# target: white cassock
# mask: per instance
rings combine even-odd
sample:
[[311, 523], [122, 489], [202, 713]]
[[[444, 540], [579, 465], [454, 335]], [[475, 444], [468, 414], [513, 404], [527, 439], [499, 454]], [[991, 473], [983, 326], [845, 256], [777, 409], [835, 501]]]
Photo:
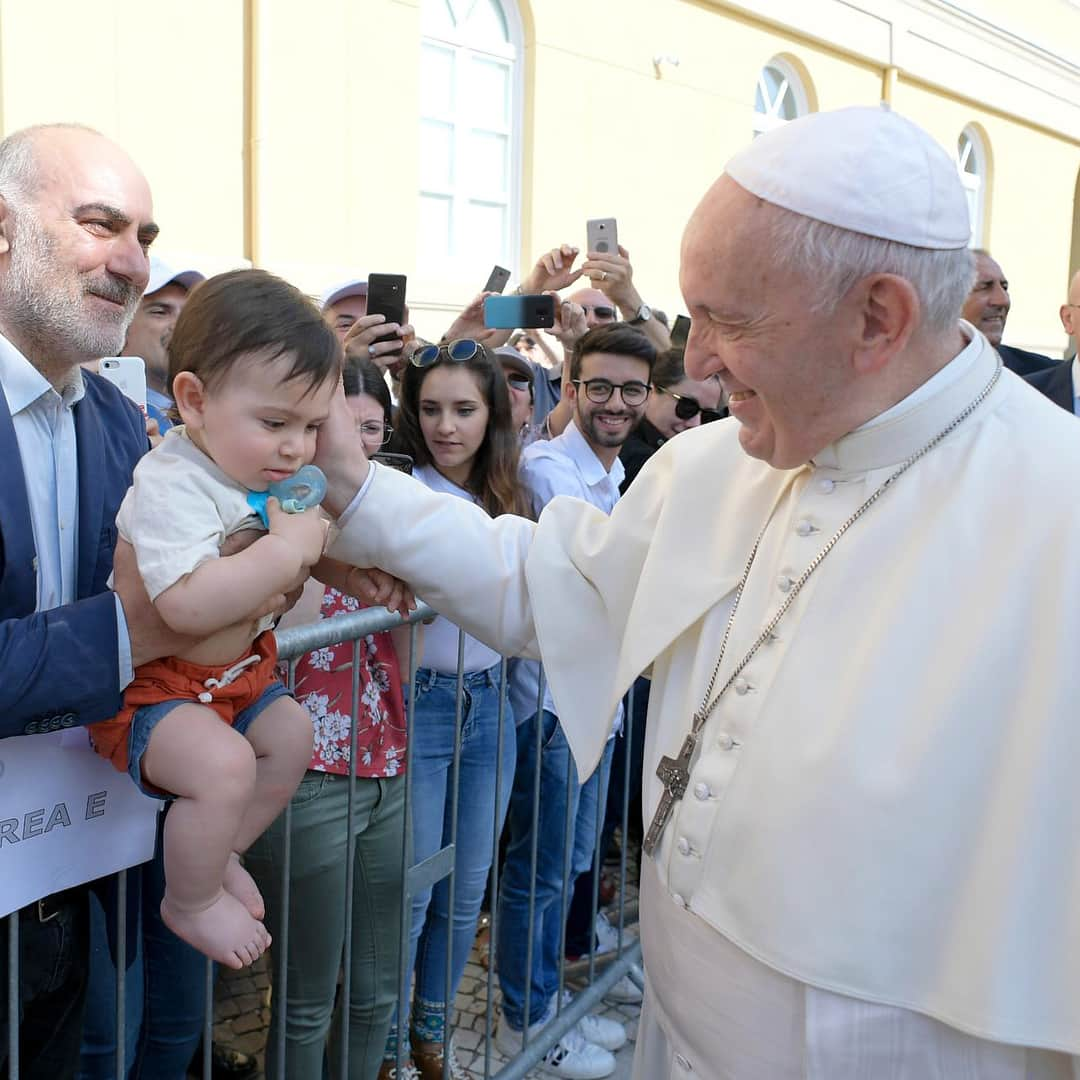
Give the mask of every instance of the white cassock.
[[[761, 1080], [812, 1077], [822, 1080], [1015, 1080], [1080, 1075], [1080, 923], [1080, 424], [1006, 370], [979, 409], [900, 478], [839, 542], [703, 729], [687, 792], [643, 874], [642, 932], [648, 985], [634, 1074], [641, 1080], [694, 1076]], [[757, 533], [769, 522], [733, 626], [719, 687], [825, 542], [891, 473], [963, 412], [992, 378], [997, 358], [983, 338], [964, 325], [972, 344], [915, 394], [797, 469], [781, 472], [742, 454], [733, 420], [681, 434], [657, 453], [609, 518], [583, 503], [556, 498], [535, 526], [509, 516], [492, 521], [461, 500], [438, 497], [401, 474], [378, 468], [342, 519], [334, 557], [390, 570], [467, 631], [509, 654], [542, 654], [559, 714], [584, 775], [597, 764], [615, 704], [642, 670], [653, 673], [644, 767], [646, 823], [663, 791], [653, 772], [661, 755], [676, 756], [711, 675], [737, 584]]]

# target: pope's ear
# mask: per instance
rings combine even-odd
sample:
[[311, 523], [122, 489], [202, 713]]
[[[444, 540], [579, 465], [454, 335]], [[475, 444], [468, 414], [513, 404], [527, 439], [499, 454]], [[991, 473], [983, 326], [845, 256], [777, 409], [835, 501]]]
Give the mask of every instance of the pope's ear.
[[0, 254], [5, 254], [10, 251], [11, 237], [13, 226], [13, 217], [9, 203], [4, 197], [0, 196]]
[[202, 428], [207, 397], [205, 387], [201, 379], [191, 371], [181, 371], [174, 379], [172, 389], [173, 399], [185, 427], [197, 429]]
[[859, 313], [859, 339], [856, 344], [855, 365], [858, 373], [869, 374], [885, 367], [892, 358], [904, 349], [922, 319], [922, 307], [918, 294], [911, 283], [896, 274], [876, 274], [864, 280], [861, 291]]

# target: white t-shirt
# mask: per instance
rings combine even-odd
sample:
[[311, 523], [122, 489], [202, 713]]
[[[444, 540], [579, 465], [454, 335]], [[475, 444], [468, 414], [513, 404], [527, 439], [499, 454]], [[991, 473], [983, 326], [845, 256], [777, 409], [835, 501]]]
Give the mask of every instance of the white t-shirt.
[[226, 538], [247, 528], [265, 529], [247, 502], [247, 489], [230, 478], [190, 440], [182, 424], [169, 429], [161, 443], [142, 458], [134, 470], [133, 484], [126, 494], [117, 516], [118, 535], [133, 544], [138, 567], [151, 601], [210, 558], [217, 558]]
[[[424, 631], [423, 644], [422, 667], [447, 674], [456, 673], [458, 662], [459, 626], [439, 615]], [[475, 638], [466, 634], [464, 645], [464, 672], [485, 671], [500, 662], [500, 654]], [[433, 466], [417, 466], [412, 475], [431, 490], [448, 493], [476, 504], [475, 497], [446, 478]]]

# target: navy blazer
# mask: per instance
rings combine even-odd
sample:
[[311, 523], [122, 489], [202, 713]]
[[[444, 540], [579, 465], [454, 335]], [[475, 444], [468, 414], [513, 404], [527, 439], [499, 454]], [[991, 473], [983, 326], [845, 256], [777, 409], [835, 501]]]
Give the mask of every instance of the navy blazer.
[[0, 505], [0, 737], [36, 733], [92, 723], [115, 716], [121, 706], [115, 598], [105, 585], [112, 569], [116, 536], [115, 515], [131, 482], [135, 464], [148, 448], [144, 418], [114, 385], [92, 373], [84, 373], [85, 397], [74, 407], [79, 481], [78, 490], [79, 529], [76, 602], [36, 614], [36, 551], [23, 470], [8, 402], [0, 390]]
[[1025, 380], [1071, 414], [1074, 410], [1074, 397], [1072, 375], [1072, 362], [1058, 364], [1054, 367], [1027, 375]]
[[1060, 366], [1061, 362], [1037, 353], [1005, 345], [999, 345], [996, 350], [1000, 356], [1005, 367], [1019, 375], [1025, 377], [1039, 371], [1050, 369]]

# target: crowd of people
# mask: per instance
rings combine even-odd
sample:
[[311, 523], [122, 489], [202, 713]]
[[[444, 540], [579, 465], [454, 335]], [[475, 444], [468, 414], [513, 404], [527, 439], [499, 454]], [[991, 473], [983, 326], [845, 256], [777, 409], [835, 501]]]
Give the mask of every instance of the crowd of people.
[[[650, 681], [635, 666], [630, 700], [590, 698], [597, 738], [592, 769], [564, 718], [566, 688], [546, 681], [529, 634], [487, 633], [451, 604], [425, 627], [387, 631], [313, 651], [296, 664], [295, 697], [283, 685], [273, 631], [395, 599], [433, 529], [467, 546], [476, 517], [557, 520], [566, 496], [585, 504], [597, 535], [654, 454], [703, 424], [752, 407], [753, 390], [723, 386], [647, 301], [627, 250], [591, 253], [563, 243], [540, 256], [516, 289], [556, 298], [553, 328], [489, 329], [481, 293], [432, 342], [368, 309], [363, 277], [330, 287], [317, 303], [262, 269], [215, 275], [168, 267], [149, 253], [157, 232], [147, 182], [123, 150], [91, 129], [58, 124], [13, 133], [0, 143], [0, 437], [11, 465], [0, 510], [0, 738], [33, 733], [53, 713], [87, 729], [93, 749], [164, 805], [155, 858], [130, 874], [124, 1047], [129, 1078], [184, 1078], [200, 1041], [205, 1003], [204, 956], [235, 969], [251, 964], [289, 929], [286, 1002], [268, 1037], [267, 1070], [301, 1080], [319, 1078], [346, 1054], [356, 1080], [466, 1077], [445, 1024], [472, 947], [494, 860], [499, 859], [497, 929], [491, 958], [502, 997], [495, 1044], [510, 1057], [556, 1015], [563, 957], [603, 950], [604, 920], [592, 921], [593, 865], [621, 816], [622, 781], [612, 771], [628, 769], [638, 825]], [[20, 911], [19, 1041], [22, 1077], [113, 1077], [116, 898], [99, 884], [68, 887]], [[1001, 343], [1010, 304], [1006, 277], [988, 251], [974, 252], [972, 291], [950, 320], [1055, 403], [1080, 416], [1080, 360], [1058, 361]], [[394, 565], [352, 558], [335, 539], [385, 466], [411, 472], [413, 489], [450, 497], [423, 502], [424, 529], [399, 528]], [[355, 459], [385, 462], [343, 500], [329, 478], [328, 514], [248, 499], [315, 460], [343, 385]], [[588, 1014], [545, 1053], [541, 1070], [570, 1080], [610, 1076], [627, 1034], [620, 1024]], [[94, 371], [102, 356], [141, 356], [148, 386], [144, 418]], [[402, 844], [416, 864], [454, 843], [454, 875], [415, 893], [402, 929]], [[488, 597], [500, 627], [515, 627], [528, 603], [512, 589]], [[7, 1067], [7, 940], [0, 951], [0, 1073]], [[1080, 270], [1060, 311], [1066, 333], [1080, 331]], [[398, 1003], [399, 942], [408, 942], [409, 1006]], [[219, 1058], [214, 1075], [253, 1075], [253, 1062]], [[348, 1001], [339, 990], [346, 937], [350, 938]], [[611, 991], [623, 1001], [642, 997], [626, 979]], [[811, 393], [792, 408], [825, 409]], [[347, 1045], [333, 1020], [347, 1010]], [[406, 817], [405, 771], [411, 773], [411, 813]], [[547, 657], [571, 645], [540, 641]], [[716, 801], [702, 780], [694, 797]]]

